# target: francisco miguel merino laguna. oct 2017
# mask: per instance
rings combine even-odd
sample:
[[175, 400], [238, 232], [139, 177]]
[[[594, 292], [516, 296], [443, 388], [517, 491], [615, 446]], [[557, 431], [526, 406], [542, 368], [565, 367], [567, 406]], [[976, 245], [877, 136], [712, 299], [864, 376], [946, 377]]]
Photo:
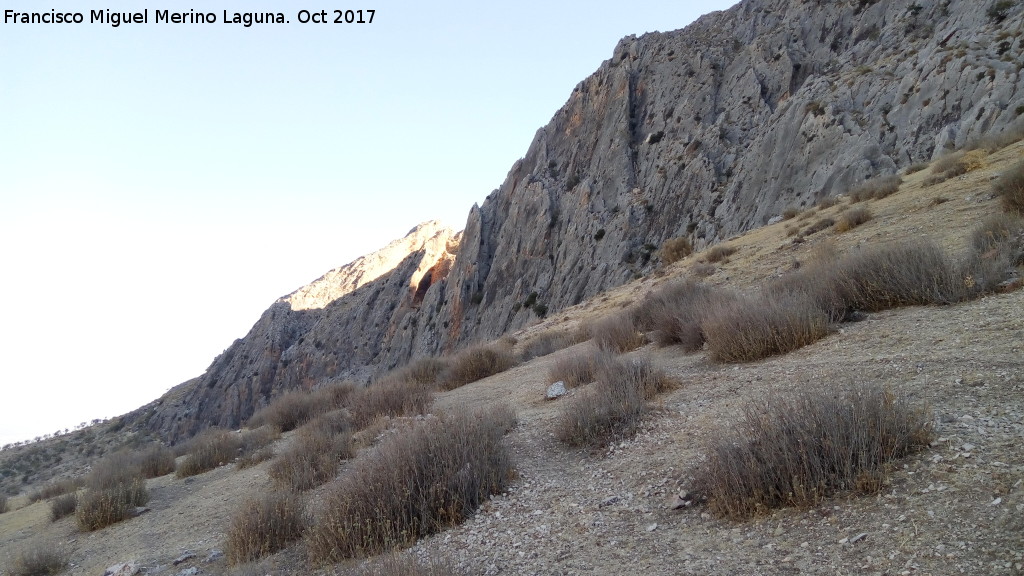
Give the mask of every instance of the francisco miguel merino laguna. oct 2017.
[[[21, 12], [5, 8], [3, 24], [79, 24], [87, 22], [91, 24], [98, 23], [118, 27], [123, 24], [147, 24], [151, 22], [149, 9], [135, 12], [121, 12], [102, 9], [89, 11], [87, 19], [83, 12], [60, 12], [54, 9], [47, 12]], [[155, 24], [214, 24], [220, 22], [228, 24], [240, 24], [248, 28], [255, 24], [283, 24], [289, 22], [282, 12], [234, 12], [222, 11], [223, 19], [218, 19], [216, 12], [198, 12], [191, 10], [184, 12], [173, 12], [169, 10], [153, 10]]]

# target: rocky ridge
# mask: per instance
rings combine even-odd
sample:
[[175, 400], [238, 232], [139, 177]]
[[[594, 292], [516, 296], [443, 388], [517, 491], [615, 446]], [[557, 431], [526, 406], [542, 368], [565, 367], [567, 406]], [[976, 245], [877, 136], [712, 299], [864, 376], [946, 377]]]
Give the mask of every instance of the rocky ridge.
[[333, 377], [366, 380], [417, 355], [443, 353], [529, 325], [546, 313], [562, 310], [654, 270], [658, 248], [667, 239], [685, 235], [699, 248], [763, 225], [788, 207], [805, 207], [873, 176], [891, 173], [1021, 122], [1024, 114], [1024, 5], [1013, 5], [998, 13], [965, 0], [866, 0], [827, 2], [803, 0], [745, 0], [728, 10], [707, 15], [683, 30], [624, 38], [594, 74], [580, 83], [548, 125], [540, 129], [525, 156], [514, 164], [503, 184], [470, 212], [460, 240], [438, 239], [434, 251], [405, 246], [412, 253], [389, 271], [349, 291], [362, 273], [335, 271], [272, 306], [244, 339], [236, 342], [174, 402], [148, 408], [141, 414], [146, 426], [175, 441], [209, 425], [234, 426], [280, 390], [310, 386]]

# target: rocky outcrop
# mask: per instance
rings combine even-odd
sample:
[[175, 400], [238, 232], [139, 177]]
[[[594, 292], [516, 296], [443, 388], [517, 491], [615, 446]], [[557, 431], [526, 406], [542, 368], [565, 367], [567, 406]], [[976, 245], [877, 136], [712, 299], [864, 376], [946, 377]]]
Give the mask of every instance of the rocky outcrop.
[[173, 439], [212, 424], [233, 426], [279, 390], [313, 385], [328, 378], [366, 378], [418, 355], [444, 353], [473, 340], [492, 338], [651, 271], [664, 240], [685, 235], [698, 248], [762, 225], [788, 207], [804, 207], [875, 175], [888, 174], [1024, 120], [1023, 35], [1024, 3], [1001, 9], [965, 0], [745, 0], [729, 10], [708, 15], [684, 30], [624, 38], [597, 71], [575, 88], [564, 107], [536, 135], [525, 156], [513, 165], [504, 183], [470, 211], [460, 242], [441, 232], [403, 244], [396, 252], [359, 259], [367, 265], [343, 267], [274, 304], [246, 337], [224, 352], [171, 408], [154, 409], [146, 420]]

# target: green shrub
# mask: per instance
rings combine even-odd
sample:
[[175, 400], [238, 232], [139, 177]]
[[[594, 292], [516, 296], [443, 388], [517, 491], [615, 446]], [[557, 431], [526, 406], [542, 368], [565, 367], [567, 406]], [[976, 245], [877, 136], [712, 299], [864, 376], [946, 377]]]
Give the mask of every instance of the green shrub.
[[439, 386], [445, 390], [451, 390], [504, 371], [511, 368], [517, 364], [517, 359], [506, 347], [498, 345], [480, 345], [468, 348], [449, 358], [447, 368], [439, 377]]
[[674, 388], [676, 383], [658, 370], [646, 359], [624, 361], [607, 357], [600, 362], [595, 384], [568, 400], [560, 413], [555, 430], [556, 437], [565, 444], [576, 447], [600, 448], [611, 442], [633, 435], [649, 410], [646, 401], [657, 394]]
[[284, 548], [291, 543], [301, 538], [309, 523], [305, 514], [301, 496], [293, 493], [279, 492], [271, 492], [250, 497], [236, 510], [227, 529], [225, 551], [230, 565], [251, 561], [271, 554]]
[[1002, 173], [999, 177], [993, 184], [993, 188], [997, 196], [1000, 197], [1004, 208], [1007, 212], [1024, 215], [1024, 161], [1020, 161]]
[[513, 473], [511, 455], [501, 438], [515, 423], [515, 414], [506, 408], [477, 412], [463, 412], [430, 419], [390, 434], [373, 451], [356, 459], [337, 482], [328, 489], [306, 541], [313, 563], [328, 563], [359, 556], [372, 555], [410, 544], [420, 538], [461, 522], [474, 512], [485, 499], [504, 490]]
[[601, 350], [616, 353], [621, 353], [636, 349], [643, 345], [646, 340], [636, 327], [632, 314], [627, 312], [619, 312], [605, 317], [590, 324], [588, 331], [595, 344]]
[[50, 515], [51, 521], [56, 521], [76, 513], [78, 502], [77, 494], [73, 493], [69, 493], [53, 498], [50, 503]]
[[701, 327], [706, 337], [710, 360], [717, 362], [747, 362], [793, 351], [823, 338], [829, 333], [828, 316], [808, 297], [792, 296], [781, 298], [750, 297], [719, 303], [709, 310], [703, 320]]
[[905, 399], [888, 390], [875, 387], [840, 395], [822, 392], [804, 392], [792, 398], [774, 398], [749, 404], [744, 409], [745, 417], [732, 434], [715, 435], [708, 448], [708, 463], [696, 474], [695, 491], [706, 499], [711, 510], [720, 516], [743, 519], [783, 506], [813, 506], [837, 491], [852, 490], [869, 493], [880, 489], [885, 465], [892, 460], [928, 446], [933, 437], [932, 422], [927, 409], [913, 406]]
[[684, 237], [676, 237], [665, 241], [660, 251], [660, 259], [664, 265], [668, 265], [678, 261], [692, 253], [692, 246], [688, 238]]

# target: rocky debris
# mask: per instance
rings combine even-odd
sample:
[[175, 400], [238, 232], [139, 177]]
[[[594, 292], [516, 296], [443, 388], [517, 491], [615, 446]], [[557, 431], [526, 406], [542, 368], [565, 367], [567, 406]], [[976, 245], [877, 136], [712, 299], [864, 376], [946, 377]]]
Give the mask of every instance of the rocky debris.
[[140, 506], [133, 509], [131, 514], [133, 517], [137, 517], [147, 513], [151, 511], [149, 507]]
[[140, 568], [138, 564], [134, 562], [127, 562], [114, 565], [109, 567], [104, 571], [103, 576], [135, 576], [140, 573]]
[[196, 567], [189, 567], [178, 572], [175, 576], [196, 576], [201, 573], [200, 569]]
[[186, 551], [175, 559], [172, 564], [176, 566], [178, 565], [192, 559], [196, 557], [195, 553], [191, 551]]
[[205, 560], [206, 563], [213, 563], [225, 557], [224, 552], [218, 549], [213, 549], [210, 553]]
[[557, 381], [549, 386], [546, 393], [546, 399], [551, 400], [564, 396], [567, 392], [564, 381]]

